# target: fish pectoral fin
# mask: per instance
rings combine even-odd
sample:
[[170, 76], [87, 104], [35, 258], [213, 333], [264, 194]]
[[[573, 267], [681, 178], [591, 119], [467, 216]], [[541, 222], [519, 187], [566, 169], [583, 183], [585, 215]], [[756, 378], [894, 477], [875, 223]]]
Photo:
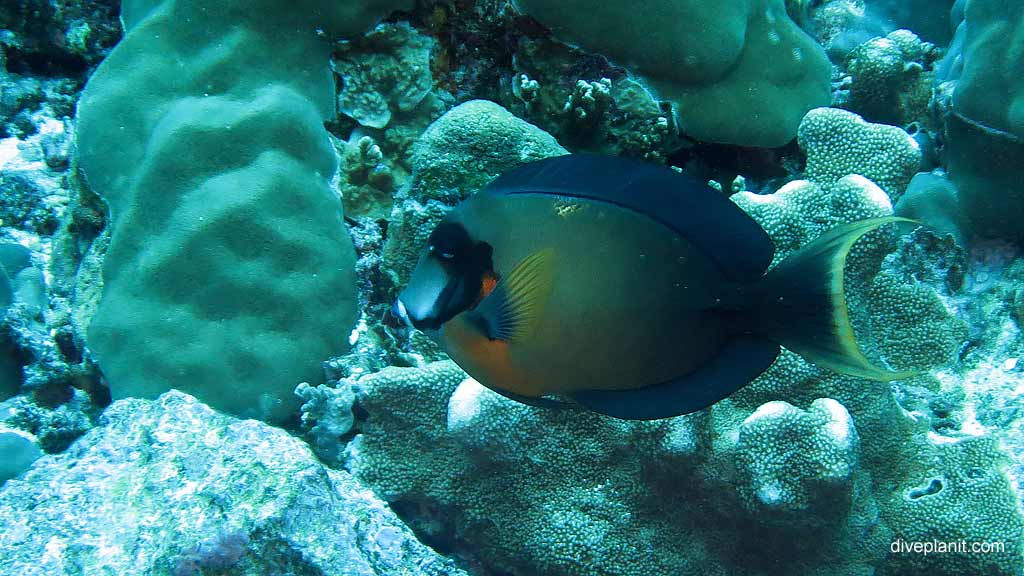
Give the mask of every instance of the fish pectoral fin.
[[498, 282], [494, 289], [477, 307], [470, 316], [474, 324], [491, 340], [517, 341], [528, 337], [533, 331], [553, 286], [556, 259], [554, 249], [546, 248], [528, 256], [518, 263], [509, 274]]

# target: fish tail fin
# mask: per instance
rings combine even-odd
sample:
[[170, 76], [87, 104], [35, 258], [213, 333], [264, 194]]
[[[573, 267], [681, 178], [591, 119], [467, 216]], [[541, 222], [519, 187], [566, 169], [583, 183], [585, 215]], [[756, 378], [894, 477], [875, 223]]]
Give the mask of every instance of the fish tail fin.
[[915, 372], [895, 372], [876, 366], [861, 351], [856, 342], [844, 294], [844, 266], [851, 247], [864, 235], [884, 225], [908, 220], [900, 217], [879, 217], [850, 223], [833, 228], [788, 257], [759, 280], [746, 288], [752, 307], [749, 311], [756, 331], [799, 354], [815, 364], [843, 374], [876, 380], [887, 381], [913, 376]]

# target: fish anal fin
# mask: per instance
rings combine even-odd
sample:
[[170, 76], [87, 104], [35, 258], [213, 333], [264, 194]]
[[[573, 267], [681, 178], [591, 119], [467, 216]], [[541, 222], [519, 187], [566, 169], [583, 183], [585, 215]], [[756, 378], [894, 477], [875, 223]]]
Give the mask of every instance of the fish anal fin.
[[772, 364], [780, 352], [779, 345], [762, 337], [748, 335], [736, 336], [714, 357], [694, 371], [667, 382], [635, 389], [619, 390], [596, 390], [576, 391], [565, 395], [590, 410], [620, 419], [637, 420], [648, 420], [672, 417], [697, 411], [716, 403], [752, 381]]

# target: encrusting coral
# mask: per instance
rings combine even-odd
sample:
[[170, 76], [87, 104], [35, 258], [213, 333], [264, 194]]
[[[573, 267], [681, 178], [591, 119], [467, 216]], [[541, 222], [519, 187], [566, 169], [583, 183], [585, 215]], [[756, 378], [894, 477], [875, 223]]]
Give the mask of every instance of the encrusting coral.
[[[345, 466], [391, 501], [423, 535], [455, 550], [468, 550], [490, 566], [517, 574], [759, 574], [765, 548], [778, 551], [779, 569], [794, 574], [956, 574], [965, 572], [1011, 574], [1020, 569], [1019, 543], [1022, 526], [1003, 467], [1004, 457], [991, 440], [948, 430], [950, 436], [934, 436], [927, 416], [905, 412], [889, 384], [836, 375], [785, 350], [776, 363], [750, 385], [703, 412], [661, 421], [626, 423], [574, 409], [552, 410], [520, 405], [484, 388], [448, 361], [410, 368], [392, 368], [337, 384], [355, 391], [358, 418]], [[774, 194], [738, 193], [732, 198], [770, 233], [780, 259], [838, 223], [892, 214], [892, 201], [909, 179], [915, 148], [911, 140], [842, 111], [818, 111], [815, 115], [843, 126], [846, 156], [816, 138], [807, 138], [808, 153], [842, 158], [842, 171], [809, 170], [818, 180], [792, 181]], [[925, 370], [948, 363], [965, 337], [963, 322], [951, 316], [935, 290], [904, 273], [888, 255], [897, 244], [894, 229], [881, 229], [862, 240], [850, 256], [845, 287], [858, 334], [866, 352], [897, 368]], [[457, 163], [435, 164], [410, 184], [418, 201], [441, 205], [492, 178]], [[982, 558], [969, 554], [907, 558], [889, 551], [892, 541], [948, 535], [972, 540], [1008, 542], [1007, 551]], [[458, 130], [444, 117], [418, 150], [428, 158], [444, 149], [435, 129]], [[940, 384], [926, 372], [906, 384], [935, 391]], [[471, 138], [495, 136], [459, 131], [458, 149], [474, 149]], [[928, 492], [929, 482], [939, 474], [946, 479], [941, 492]], [[975, 485], [984, 488], [984, 501], [970, 495]], [[975, 521], [966, 523], [960, 509], [969, 509]], [[396, 266], [411, 266], [394, 252]], [[861, 172], [890, 187], [885, 191]], [[444, 202], [430, 199], [435, 189]]]

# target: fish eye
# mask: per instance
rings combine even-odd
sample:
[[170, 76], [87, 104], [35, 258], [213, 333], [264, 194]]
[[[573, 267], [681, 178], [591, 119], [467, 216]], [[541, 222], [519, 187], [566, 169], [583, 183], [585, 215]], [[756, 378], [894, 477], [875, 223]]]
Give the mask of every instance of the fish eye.
[[429, 253], [435, 254], [439, 257], [446, 260], [451, 260], [455, 258], [455, 253], [447, 250], [443, 250], [439, 251], [438, 247], [434, 244], [429, 244], [427, 249]]
[[428, 249], [429, 253], [444, 261], [451, 262], [461, 260], [461, 256], [465, 255], [472, 243], [465, 229], [459, 224], [447, 222], [442, 222], [433, 232], [428, 242]]

